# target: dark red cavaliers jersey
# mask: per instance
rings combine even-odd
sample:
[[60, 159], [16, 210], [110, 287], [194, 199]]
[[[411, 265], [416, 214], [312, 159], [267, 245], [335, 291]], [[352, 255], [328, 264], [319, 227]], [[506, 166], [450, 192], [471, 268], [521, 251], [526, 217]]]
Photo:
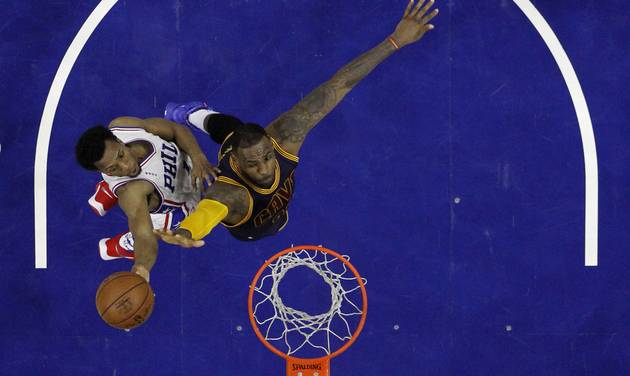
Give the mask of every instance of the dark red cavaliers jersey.
[[288, 220], [288, 206], [293, 194], [295, 186], [294, 171], [298, 164], [298, 157], [291, 154], [282, 149], [276, 141], [272, 139], [275, 154], [277, 162], [276, 174], [274, 182], [270, 188], [263, 188], [256, 185], [241, 172], [233, 159], [229, 157], [229, 148], [223, 143], [219, 155], [219, 168], [221, 172], [218, 181], [242, 187], [247, 190], [250, 201], [250, 211], [240, 223], [231, 226], [223, 223], [233, 236], [240, 240], [256, 240], [276, 233], [284, 227]]

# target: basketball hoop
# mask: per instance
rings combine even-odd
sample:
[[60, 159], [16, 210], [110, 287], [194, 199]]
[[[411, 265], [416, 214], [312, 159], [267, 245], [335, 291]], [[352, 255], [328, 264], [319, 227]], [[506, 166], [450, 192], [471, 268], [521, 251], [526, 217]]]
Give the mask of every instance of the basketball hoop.
[[[251, 324], [259, 340], [271, 351], [287, 361], [287, 376], [330, 376], [330, 360], [347, 350], [357, 339], [364, 325], [367, 313], [367, 296], [365, 288], [366, 282], [349, 261], [349, 257], [319, 246], [306, 245], [289, 248], [278, 253], [265, 262], [256, 274], [250, 286], [248, 298], [248, 310]], [[279, 294], [279, 286], [287, 271], [297, 267], [306, 267], [319, 275], [330, 288], [331, 303], [329, 311], [313, 315], [285, 305]]]

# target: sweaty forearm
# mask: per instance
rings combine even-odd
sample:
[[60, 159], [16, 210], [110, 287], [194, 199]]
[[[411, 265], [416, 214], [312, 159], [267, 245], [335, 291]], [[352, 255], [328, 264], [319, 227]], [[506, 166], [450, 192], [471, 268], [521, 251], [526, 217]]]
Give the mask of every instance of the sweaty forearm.
[[315, 125], [336, 107], [351, 90], [375, 68], [395, 51], [396, 47], [386, 39], [375, 47], [356, 58], [344, 66], [330, 79], [316, 88], [290, 110], [284, 113], [270, 124], [268, 130], [285, 149], [295, 154], [298, 152], [306, 136]]
[[375, 47], [359, 56], [343, 67], [335, 74], [331, 80], [339, 82], [344, 86], [351, 89], [353, 87], [375, 69], [379, 64], [396, 51], [396, 47], [386, 39]]
[[[288, 117], [293, 117], [296, 121], [294, 123], [305, 125], [303, 126], [291, 126], [290, 132], [301, 132], [301, 140], [306, 134], [306, 132], [333, 109], [357, 83], [363, 79], [396, 50], [396, 49], [389, 41], [385, 41], [356, 58], [338, 70], [334, 76], [311, 92], [290, 111], [287, 113]], [[293, 138], [300, 140], [300, 137]]]
[[190, 130], [182, 126], [177, 126], [174, 131], [175, 135], [175, 142], [179, 148], [193, 159], [200, 158], [206, 159], [205, 155], [201, 149], [194, 136]]
[[156, 262], [158, 249], [158, 244], [157, 240], [154, 235], [148, 236], [134, 236], [134, 267], [142, 266], [148, 270], [149, 272]]
[[206, 158], [197, 141], [191, 131], [186, 127], [161, 118], [150, 118], [144, 120], [145, 124], [155, 127], [161, 130], [158, 133], [152, 132], [160, 137], [169, 141], [174, 141], [180, 149], [192, 158], [201, 157]]

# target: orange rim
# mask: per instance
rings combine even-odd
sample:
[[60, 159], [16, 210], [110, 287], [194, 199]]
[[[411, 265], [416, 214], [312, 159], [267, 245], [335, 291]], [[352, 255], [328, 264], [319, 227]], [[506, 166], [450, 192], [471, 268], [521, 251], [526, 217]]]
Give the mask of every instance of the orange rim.
[[308, 359], [314, 361], [321, 361], [334, 358], [345, 351], [356, 341], [364, 326], [367, 314], [368, 302], [364, 283], [360, 275], [354, 266], [340, 254], [329, 249], [319, 246], [305, 245], [288, 248], [274, 255], [261, 266], [252, 281], [249, 287], [248, 302], [248, 312], [251, 326], [259, 340], [271, 351], [275, 354], [288, 360], [293, 359], [299, 360], [304, 358], [293, 357], [279, 350], [268, 342], [264, 337], [260, 331], [255, 320], [253, 310], [253, 299], [255, 287], [260, 277], [266, 268], [276, 260], [284, 255], [295, 251], [304, 250], [317, 250], [334, 256], [344, 263], [348, 268], [356, 277], [360, 287], [362, 298], [362, 316], [357, 328], [348, 342], [332, 353], [323, 357]]

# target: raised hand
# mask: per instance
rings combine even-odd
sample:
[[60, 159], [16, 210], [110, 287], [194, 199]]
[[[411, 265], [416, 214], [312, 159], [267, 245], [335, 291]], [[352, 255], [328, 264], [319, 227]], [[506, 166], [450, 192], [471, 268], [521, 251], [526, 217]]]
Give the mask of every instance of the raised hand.
[[154, 229], [153, 231], [155, 235], [159, 236], [162, 240], [168, 244], [177, 245], [184, 248], [195, 248], [202, 247], [206, 243], [202, 240], [194, 240], [190, 237], [190, 233], [186, 230], [178, 229], [174, 232], [170, 230], [165, 231]]
[[200, 190], [205, 191], [206, 186], [210, 186], [217, 177], [220, 172], [218, 168], [214, 166], [203, 156], [201, 157], [193, 158], [192, 161], [191, 177], [194, 190], [196, 191]]
[[430, 0], [426, 2], [423, 0], [418, 0], [417, 4], [414, 0], [410, 0], [402, 19], [397, 26], [394, 32], [391, 36], [400, 49], [401, 48], [409, 44], [416, 42], [421, 39], [426, 32], [433, 29], [435, 25], [428, 23], [439, 13], [439, 9], [435, 9], [428, 13], [429, 9], [433, 6], [435, 0]]

